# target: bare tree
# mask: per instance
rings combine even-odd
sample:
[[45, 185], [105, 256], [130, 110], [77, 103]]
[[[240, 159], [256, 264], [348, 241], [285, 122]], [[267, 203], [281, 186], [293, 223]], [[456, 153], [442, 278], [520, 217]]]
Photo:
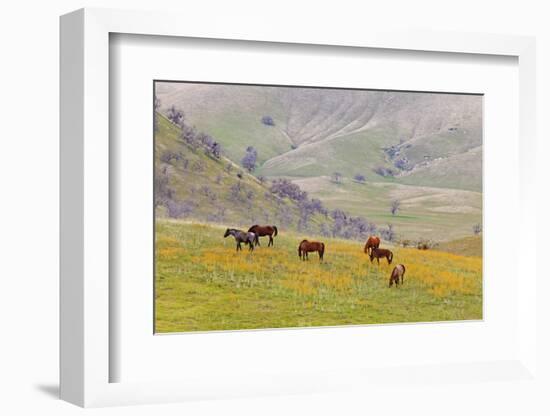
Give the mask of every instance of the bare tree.
[[183, 112], [175, 107], [173, 104], [168, 110], [167, 113], [167, 118], [173, 123], [179, 126], [183, 126], [184, 124], [185, 116]]
[[396, 214], [400, 208], [401, 204], [399, 200], [393, 200], [391, 203], [390, 210], [392, 215], [396, 215]]
[[180, 218], [188, 216], [193, 212], [195, 206], [193, 202], [168, 200], [165, 205], [167, 209], [167, 213], [169, 217], [174, 218]]
[[241, 162], [242, 166], [250, 172], [252, 172], [256, 169], [257, 155], [257, 151], [252, 146], [248, 146], [246, 150], [245, 156], [243, 158]]
[[388, 224], [387, 227], [387, 228], [379, 230], [382, 237], [383, 238], [388, 241], [393, 242], [395, 239], [395, 233], [392, 224]]
[[334, 172], [331, 177], [332, 181], [336, 183], [341, 183], [342, 178], [342, 174], [339, 172]]
[[268, 115], [266, 115], [262, 117], [262, 123], [267, 126], [274, 126], [275, 124], [275, 123], [272, 117]]
[[366, 180], [365, 176], [361, 174], [357, 174], [354, 176], [354, 180], [358, 182], [364, 183]]

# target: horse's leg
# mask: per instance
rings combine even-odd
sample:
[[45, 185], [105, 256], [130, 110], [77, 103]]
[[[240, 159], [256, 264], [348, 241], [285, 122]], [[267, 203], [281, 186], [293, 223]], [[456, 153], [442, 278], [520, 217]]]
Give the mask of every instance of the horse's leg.
[[377, 257], [378, 266], [380, 264], [379, 257]]
[[390, 276], [389, 285], [388, 287], [391, 288], [393, 283], [393, 276]]
[[271, 234], [269, 234], [269, 241], [268, 246], [273, 246], [273, 238]]
[[239, 242], [237, 242], [237, 246], [236, 251], [242, 250], [241, 243]]

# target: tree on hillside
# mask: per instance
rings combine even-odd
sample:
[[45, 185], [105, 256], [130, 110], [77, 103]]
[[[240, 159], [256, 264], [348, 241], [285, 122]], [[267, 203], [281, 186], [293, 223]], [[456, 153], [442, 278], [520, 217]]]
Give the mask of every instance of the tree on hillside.
[[402, 170], [411, 170], [412, 168], [407, 158], [405, 157], [401, 157], [403, 158], [396, 159], [394, 162], [394, 166], [399, 169]]
[[331, 177], [332, 181], [336, 183], [341, 183], [342, 178], [342, 174], [339, 172], [334, 172]]
[[390, 177], [395, 175], [395, 172], [390, 168], [389, 168], [382, 166], [377, 166], [377, 167], [373, 169], [375, 173], [383, 177]]
[[477, 223], [472, 228], [474, 235], [479, 235], [481, 233], [482, 229], [482, 228], [481, 224]]
[[154, 100], [154, 130], [155, 132], [158, 131], [158, 126], [157, 115], [156, 113], [160, 110], [161, 102], [155, 95]]
[[266, 116], [263, 116], [261, 121], [264, 125], [269, 126], [274, 126], [275, 124], [275, 123], [272, 117], [268, 115], [264, 115]]
[[172, 218], [179, 218], [186, 217], [192, 214], [196, 206], [195, 202], [189, 201], [182, 201], [168, 200], [165, 205], [166, 207], [168, 216]]
[[400, 208], [401, 203], [400, 202], [399, 200], [393, 200], [391, 203], [390, 210], [392, 215], [396, 215], [396, 214]]
[[179, 126], [183, 126], [184, 124], [185, 117], [183, 111], [177, 109], [173, 104], [168, 110], [166, 115], [169, 120], [173, 123]]
[[196, 150], [200, 143], [198, 139], [197, 138], [197, 132], [195, 128], [184, 124], [182, 127], [181, 139], [186, 143], [194, 150]]
[[393, 229], [393, 225], [388, 223], [387, 228], [378, 230], [380, 231], [380, 233], [381, 237], [386, 240], [392, 242], [395, 240], [395, 233]]
[[256, 167], [257, 157], [257, 151], [252, 146], [248, 146], [246, 150], [245, 156], [243, 158], [241, 162], [242, 166], [250, 172], [254, 171]]
[[299, 202], [307, 199], [307, 194], [304, 190], [303, 192], [298, 185], [294, 184], [287, 179], [275, 179], [272, 183], [270, 188], [271, 192], [282, 198], [286, 197], [294, 201]]
[[210, 148], [210, 152], [215, 158], [219, 159], [221, 156], [221, 144], [217, 142], [214, 142]]
[[366, 180], [365, 176], [361, 174], [357, 174], [354, 176], [354, 180], [356, 180], [358, 182], [364, 183]]

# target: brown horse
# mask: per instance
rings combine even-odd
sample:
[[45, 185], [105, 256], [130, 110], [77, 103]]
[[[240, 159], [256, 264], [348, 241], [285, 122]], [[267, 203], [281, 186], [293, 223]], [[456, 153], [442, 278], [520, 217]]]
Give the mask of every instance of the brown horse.
[[370, 255], [370, 251], [374, 248], [379, 248], [380, 244], [380, 238], [376, 236], [369, 236], [364, 248], [364, 252], [368, 255]]
[[255, 245], [260, 246], [259, 237], [265, 236], [269, 236], [269, 240], [268, 247], [273, 245], [273, 236], [277, 236], [278, 232], [277, 227], [273, 225], [257, 225], [257, 224], [250, 227], [248, 231], [255, 233], [257, 237], [255, 241]]
[[399, 281], [400, 279], [401, 281], [401, 285], [403, 284], [403, 280], [404, 276], [406, 270], [404, 265], [402, 264], [397, 264], [399, 265], [395, 266], [391, 274], [389, 282], [389, 287], [391, 288], [394, 282], [397, 288]]
[[372, 264], [373, 259], [376, 258], [379, 265], [379, 259], [385, 257], [390, 265], [393, 259], [393, 254], [390, 250], [377, 248], [372, 248], [370, 252], [370, 260]]
[[322, 261], [324, 255], [325, 247], [324, 243], [314, 241], [302, 240], [298, 248], [298, 252], [299, 256], [303, 261], [308, 260], [308, 252], [312, 252], [317, 251], [319, 255], [319, 260]]

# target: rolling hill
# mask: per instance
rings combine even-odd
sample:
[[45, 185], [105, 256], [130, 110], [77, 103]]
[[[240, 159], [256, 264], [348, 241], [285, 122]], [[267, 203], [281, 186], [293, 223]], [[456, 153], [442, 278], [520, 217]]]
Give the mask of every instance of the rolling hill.
[[[300, 216], [299, 209], [295, 202], [287, 198], [280, 198], [270, 192], [266, 185], [223, 156], [218, 159], [207, 155], [202, 148], [193, 149], [180, 139], [181, 130], [162, 115], [157, 114], [157, 131], [155, 135], [155, 187], [157, 204], [156, 209], [157, 217], [183, 218], [228, 225], [232, 227], [246, 229], [254, 223], [274, 223], [295, 229]], [[310, 229], [317, 229], [329, 219], [316, 213], [309, 220]]]
[[[234, 161], [240, 161], [248, 145], [257, 148], [260, 165], [259, 173], [268, 177], [286, 176], [303, 177], [329, 175], [336, 171], [350, 177], [358, 173], [363, 174], [370, 181], [391, 181], [424, 186], [440, 186], [481, 191], [481, 153], [469, 152], [482, 144], [482, 96], [468, 95], [304, 88], [156, 82], [156, 96], [161, 100], [161, 112], [173, 106], [183, 110], [189, 123], [210, 134], [222, 143], [228, 157]], [[394, 178], [381, 177], [373, 171], [380, 166], [395, 170]], [[266, 126], [260, 122], [266, 114], [273, 118], [275, 126]], [[400, 160], [406, 160], [406, 170], [395, 169], [395, 164]], [[465, 170], [471, 179], [465, 182], [461, 179]], [[469, 162], [463, 166], [460, 162], [466, 158]]]
[[[256, 222], [285, 224], [289, 229], [297, 230], [301, 211], [296, 202], [288, 199], [280, 200], [269, 191], [270, 181], [286, 177], [330, 210], [342, 209], [349, 215], [364, 218], [380, 227], [392, 224], [398, 238], [447, 241], [472, 235], [472, 225], [481, 224], [482, 190], [482, 96], [468, 95], [276, 87], [156, 82], [156, 96], [160, 101], [158, 130], [156, 135], [157, 177], [167, 181], [177, 200], [185, 202], [180, 209], [185, 217], [243, 227]], [[223, 147], [220, 160], [188, 147], [180, 139], [181, 130], [164, 116], [172, 106], [184, 112], [186, 124], [212, 136]], [[314, 235], [326, 235], [333, 224], [332, 217], [316, 213], [305, 230]], [[258, 166], [253, 175], [246, 172], [239, 164], [249, 145], [258, 151]], [[394, 199], [400, 201], [400, 210], [393, 216], [388, 207]], [[168, 161], [160, 159], [166, 151], [185, 154]], [[169, 216], [165, 205], [156, 210], [160, 216]], [[343, 175], [340, 181], [330, 179], [335, 171]], [[263, 116], [270, 116], [274, 123], [262, 123]], [[353, 180], [356, 174], [363, 175], [364, 181]]]

